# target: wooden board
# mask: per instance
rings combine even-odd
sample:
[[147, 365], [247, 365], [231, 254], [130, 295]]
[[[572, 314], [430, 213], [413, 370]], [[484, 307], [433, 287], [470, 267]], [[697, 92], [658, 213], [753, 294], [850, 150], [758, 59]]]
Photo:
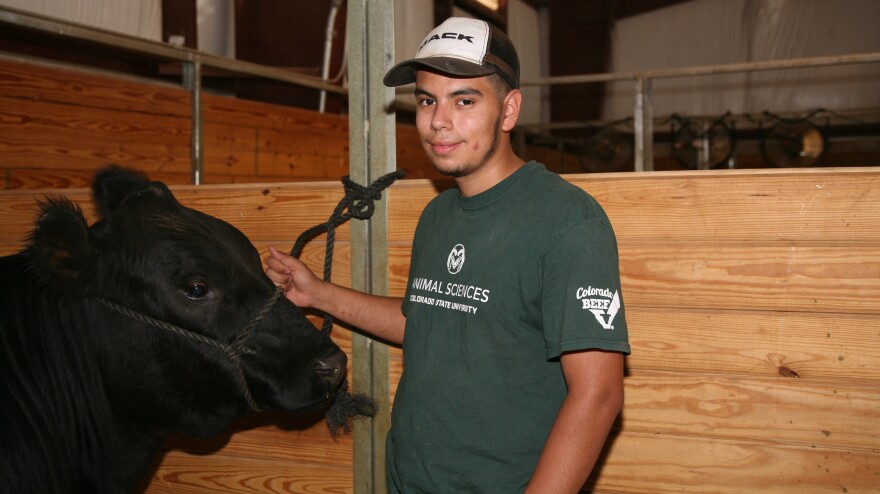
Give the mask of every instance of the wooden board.
[[353, 475], [350, 465], [339, 467], [323, 462], [298, 462], [244, 458], [217, 453], [212, 455], [208, 463], [203, 456], [169, 452], [158, 467], [146, 492], [152, 493], [185, 494], [227, 492], [292, 493], [329, 494], [352, 493]]
[[622, 417], [622, 430], [633, 432], [675, 434], [728, 439], [755, 440], [808, 447], [836, 448], [880, 453], [880, 429], [874, 425], [880, 421], [880, 397], [875, 384], [843, 379], [829, 380], [785, 378], [781, 376], [758, 378], [682, 371], [668, 372], [645, 372], [626, 377], [626, 407]]
[[[566, 179], [585, 190], [598, 200], [609, 215], [621, 246], [631, 241], [648, 241], [673, 240], [679, 242], [707, 239], [717, 242], [787, 242], [796, 241], [880, 243], [880, 176], [875, 168], [850, 168], [787, 170], [733, 170], [718, 172], [661, 172], [566, 175]], [[448, 187], [448, 182], [410, 181], [396, 186], [389, 203], [392, 214], [391, 234], [393, 240], [405, 242], [411, 238], [421, 210], [437, 192]]]
[[864, 494], [877, 492], [878, 466], [880, 462], [880, 453], [874, 451], [789, 445], [763, 440], [729, 440], [713, 438], [711, 434], [697, 435], [673, 435], [648, 432], [622, 432], [611, 439], [598, 478], [587, 484], [597, 493], [641, 493], [662, 494], [688, 492], [697, 493], [748, 494], [763, 492], [779, 494], [832, 493]]
[[[224, 219], [246, 233], [252, 242], [290, 238], [292, 243], [300, 233], [316, 225], [327, 221], [344, 194], [341, 183], [320, 183], [311, 183], [280, 185], [271, 184], [255, 185], [232, 185], [221, 187], [176, 186], [171, 188], [179, 201], [190, 207]], [[90, 191], [86, 189], [36, 189], [3, 192], [3, 200], [0, 204], [0, 237], [7, 241], [24, 238], [33, 226], [37, 210], [37, 200], [47, 197], [67, 197], [80, 205], [89, 221], [94, 221], [94, 207], [91, 202]], [[345, 241], [349, 240], [348, 225], [343, 225], [337, 232], [337, 240]]]

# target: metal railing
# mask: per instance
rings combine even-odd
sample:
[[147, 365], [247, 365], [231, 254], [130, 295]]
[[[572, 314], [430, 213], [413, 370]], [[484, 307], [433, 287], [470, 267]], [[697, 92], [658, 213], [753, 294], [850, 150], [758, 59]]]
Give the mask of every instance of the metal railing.
[[[202, 157], [201, 81], [203, 68], [209, 67], [235, 73], [264, 78], [344, 95], [348, 94], [347, 88], [328, 83], [320, 78], [296, 73], [283, 69], [217, 56], [194, 50], [99, 29], [0, 6], [0, 26], [7, 24], [39, 31], [49, 35], [67, 37], [88, 41], [182, 63], [184, 67], [182, 85], [192, 93], [192, 138], [191, 147], [194, 183], [199, 184], [201, 179]], [[880, 62], [880, 52], [867, 53], [689, 67], [580, 75], [546, 77], [522, 81], [522, 87], [628, 81], [633, 81], [635, 89], [633, 123], [634, 131], [635, 171], [651, 170], [653, 166], [653, 133], [652, 82], [657, 79], [704, 76], [725, 74]], [[553, 128], [553, 124], [523, 125], [524, 128]], [[556, 123], [555, 128], [572, 127], [583, 123]]]
[[[633, 81], [635, 86], [634, 117], [634, 127], [635, 171], [644, 171], [652, 169], [653, 161], [653, 150], [652, 139], [654, 122], [652, 104], [652, 82], [657, 79], [662, 79], [777, 70], [880, 62], [880, 52], [865, 53], [831, 56], [807, 57], [794, 59], [738, 63], [663, 69], [582, 75], [547, 77], [523, 81], [522, 87], [536, 86], [624, 81]], [[578, 124], [560, 124], [559, 127], [566, 126], [570, 128]], [[546, 127], [536, 123], [533, 128]]]

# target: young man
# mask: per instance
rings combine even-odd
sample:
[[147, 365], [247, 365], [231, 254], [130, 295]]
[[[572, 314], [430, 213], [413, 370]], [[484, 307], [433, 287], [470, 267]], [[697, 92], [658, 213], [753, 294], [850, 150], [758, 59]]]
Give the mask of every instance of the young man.
[[383, 79], [388, 87], [416, 82], [416, 124], [425, 151], [439, 172], [454, 177], [457, 187], [442, 193], [424, 209], [415, 233], [408, 288], [404, 299], [373, 296], [323, 282], [295, 259], [272, 250], [267, 272], [297, 306], [318, 308], [383, 340], [403, 345], [405, 367], [396, 395], [386, 450], [390, 491], [404, 493], [576, 493], [587, 480], [623, 402], [623, 361], [629, 349], [619, 278], [616, 239], [606, 214], [594, 199], [535, 162], [525, 163], [512, 150], [510, 136], [520, 112], [519, 63], [513, 45], [500, 31], [474, 19], [451, 18], [429, 33], [413, 58], [394, 66]]

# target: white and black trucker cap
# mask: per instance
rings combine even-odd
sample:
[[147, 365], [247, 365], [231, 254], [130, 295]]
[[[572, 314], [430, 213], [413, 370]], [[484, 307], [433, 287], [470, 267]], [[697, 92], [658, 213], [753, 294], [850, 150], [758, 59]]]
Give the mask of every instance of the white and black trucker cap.
[[390, 69], [383, 79], [384, 85], [391, 87], [414, 83], [416, 79], [416, 70], [429, 70], [452, 76], [465, 77], [478, 77], [497, 73], [513, 88], [519, 88], [519, 60], [514, 46], [503, 32], [481, 20], [459, 17], [451, 17], [438, 26], [427, 35], [419, 47], [414, 58], [399, 63]]

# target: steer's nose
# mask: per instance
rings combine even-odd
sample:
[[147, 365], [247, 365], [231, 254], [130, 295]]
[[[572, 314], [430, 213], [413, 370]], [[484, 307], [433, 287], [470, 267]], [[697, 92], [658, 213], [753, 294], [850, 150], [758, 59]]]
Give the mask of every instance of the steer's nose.
[[330, 387], [334, 388], [338, 386], [342, 380], [345, 374], [347, 359], [344, 352], [337, 352], [331, 356], [316, 361], [314, 367], [315, 371], [321, 378], [325, 380]]

